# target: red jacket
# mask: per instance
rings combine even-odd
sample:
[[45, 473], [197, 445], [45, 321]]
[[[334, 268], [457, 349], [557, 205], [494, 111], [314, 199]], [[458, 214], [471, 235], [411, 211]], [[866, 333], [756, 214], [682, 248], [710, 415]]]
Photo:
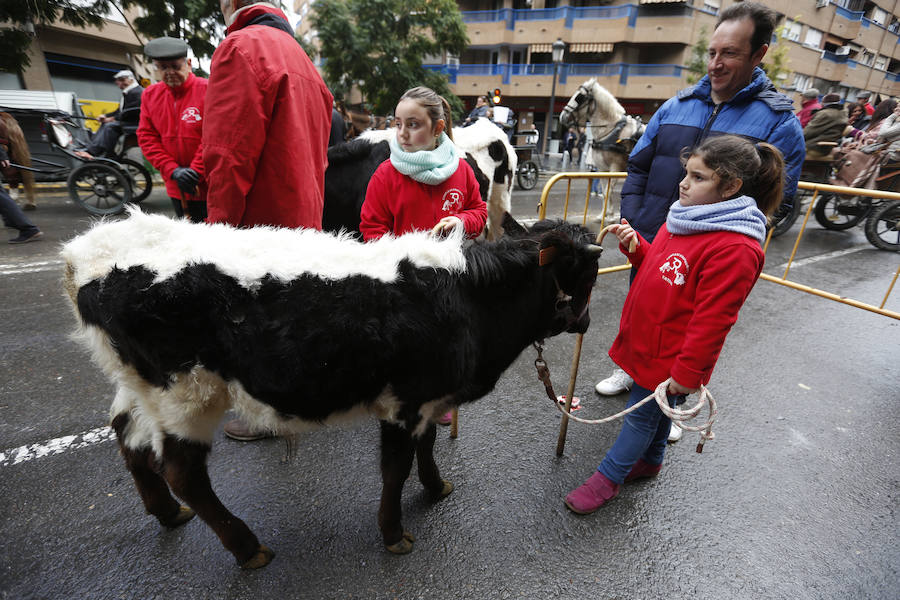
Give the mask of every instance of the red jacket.
[[293, 36], [283, 12], [266, 5], [252, 5], [237, 12], [234, 23], [227, 28], [227, 37], [217, 48], [212, 59], [203, 132], [203, 148], [207, 179], [210, 183], [207, 199], [209, 222], [225, 222], [237, 226], [272, 225], [321, 229], [327, 144], [331, 124], [332, 96], [312, 63]]
[[620, 248], [639, 269], [625, 301], [618, 334], [608, 355], [641, 386], [651, 390], [671, 376], [681, 385], [694, 389], [709, 381], [727, 334], [737, 319], [739, 310], [761, 273], [764, 257], [759, 242], [749, 237], [735, 232], [710, 232], [691, 235], [671, 235], [664, 224], [650, 247], [643, 238], [634, 253], [628, 253], [620, 244]]
[[456, 216], [461, 219], [468, 237], [477, 237], [484, 228], [487, 217], [486, 203], [481, 198], [479, 185], [472, 169], [464, 159], [459, 159], [459, 166], [453, 175], [440, 184], [432, 185], [419, 182], [401, 173], [387, 160], [381, 164], [370, 179], [361, 212], [360, 230], [365, 241], [378, 238], [387, 233], [399, 235], [417, 230], [430, 230], [445, 216]]
[[203, 177], [204, 172], [201, 143], [203, 126], [204, 104], [208, 80], [190, 74], [183, 85], [173, 88], [161, 82], [149, 86], [143, 93], [139, 128], [137, 134], [142, 153], [163, 176], [168, 194], [171, 198], [181, 198], [178, 186], [171, 178], [172, 171], [180, 166], [192, 168], [200, 174], [201, 178], [196, 199], [204, 199], [206, 195], [206, 181]]
[[802, 127], [805, 128], [814, 115], [814, 112], [820, 110], [822, 106], [818, 99], [811, 98], [802, 102], [800, 110], [796, 113]]

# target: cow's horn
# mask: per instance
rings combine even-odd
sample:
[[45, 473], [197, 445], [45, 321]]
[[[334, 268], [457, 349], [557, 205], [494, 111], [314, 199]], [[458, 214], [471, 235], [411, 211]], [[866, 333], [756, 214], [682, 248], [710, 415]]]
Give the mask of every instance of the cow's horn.
[[601, 246], [594, 244], [587, 244], [585, 248], [587, 253], [590, 255], [596, 255], [594, 256], [599, 257], [602, 255], [603, 249]]

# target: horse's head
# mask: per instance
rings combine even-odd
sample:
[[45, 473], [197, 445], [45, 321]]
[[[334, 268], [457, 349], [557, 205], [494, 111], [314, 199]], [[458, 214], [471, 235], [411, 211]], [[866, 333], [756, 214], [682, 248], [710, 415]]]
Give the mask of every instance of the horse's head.
[[594, 125], [616, 121], [624, 115], [625, 111], [613, 95], [597, 82], [595, 78], [591, 78], [580, 85], [578, 89], [569, 100], [560, 117], [560, 122], [567, 127], [574, 125], [583, 126], [588, 120]]

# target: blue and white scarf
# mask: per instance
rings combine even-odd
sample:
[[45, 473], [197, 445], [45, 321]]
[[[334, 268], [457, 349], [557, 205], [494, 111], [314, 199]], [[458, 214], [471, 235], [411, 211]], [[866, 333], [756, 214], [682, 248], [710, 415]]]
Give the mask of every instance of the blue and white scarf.
[[423, 150], [412, 152], [406, 152], [399, 145], [395, 136], [390, 136], [389, 143], [391, 152], [390, 159], [392, 165], [401, 173], [410, 177], [416, 181], [431, 185], [440, 184], [456, 172], [459, 165], [459, 154], [457, 149], [446, 133], [442, 132], [438, 146], [433, 150], [427, 151]]
[[689, 206], [682, 206], [679, 199], [670, 207], [666, 223], [669, 232], [676, 235], [688, 235], [712, 231], [732, 231], [746, 235], [756, 240], [762, 245], [765, 239], [767, 219], [757, 206], [754, 199], [745, 195], [712, 204]]

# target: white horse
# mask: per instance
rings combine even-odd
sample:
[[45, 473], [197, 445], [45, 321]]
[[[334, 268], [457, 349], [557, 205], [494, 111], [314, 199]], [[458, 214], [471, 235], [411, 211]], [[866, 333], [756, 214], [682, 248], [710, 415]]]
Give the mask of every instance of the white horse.
[[628, 156], [643, 133], [645, 126], [639, 118], [628, 115], [616, 98], [593, 78], [582, 83], [570, 99], [560, 115], [560, 122], [567, 127], [571, 126], [584, 127], [589, 121], [592, 141], [587, 151], [587, 164], [595, 167], [599, 171], [625, 171]]

